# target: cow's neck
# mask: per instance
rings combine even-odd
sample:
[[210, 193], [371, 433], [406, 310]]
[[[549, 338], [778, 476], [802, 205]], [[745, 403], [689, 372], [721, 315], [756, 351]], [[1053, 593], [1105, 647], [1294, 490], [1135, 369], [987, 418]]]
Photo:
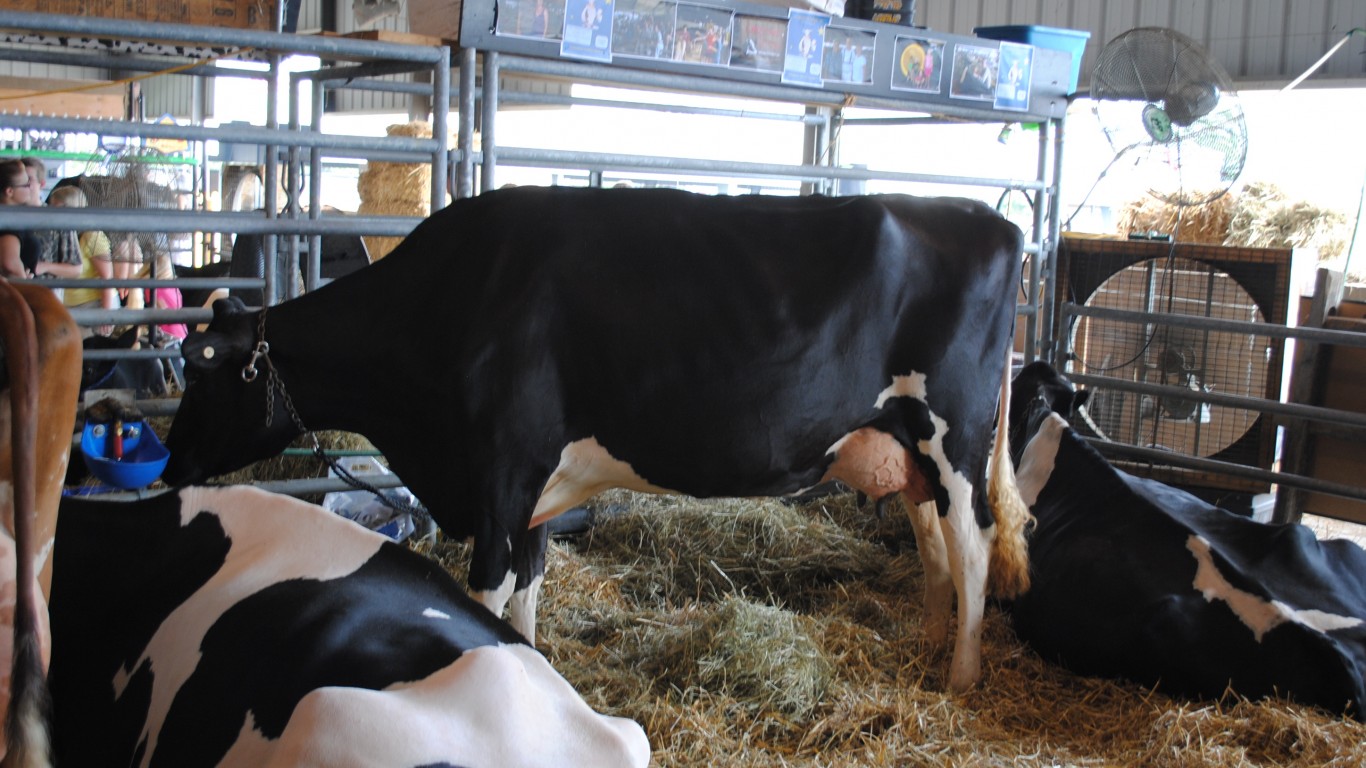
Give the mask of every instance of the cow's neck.
[[404, 397], [395, 398], [402, 375], [393, 332], [376, 318], [405, 316], [396, 306], [384, 306], [384, 291], [358, 291], [359, 281], [343, 280], [266, 311], [265, 336], [270, 345], [270, 354], [284, 388], [306, 428], [310, 430], [344, 430], [375, 437], [391, 419], [371, 419], [382, 411], [392, 414], [396, 399], [401, 409]]

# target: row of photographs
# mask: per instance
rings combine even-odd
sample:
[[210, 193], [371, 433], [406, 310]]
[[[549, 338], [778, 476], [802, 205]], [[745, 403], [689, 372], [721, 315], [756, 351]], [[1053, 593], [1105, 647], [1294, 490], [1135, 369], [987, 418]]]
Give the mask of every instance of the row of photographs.
[[[672, 60], [693, 64], [782, 74], [782, 82], [820, 87], [827, 83], [873, 85], [873, 62], [878, 31], [840, 25], [833, 16], [791, 9], [787, 19], [743, 14], [727, 8], [670, 0], [498, 0], [496, 30], [499, 36], [559, 40], [561, 56], [610, 64], [614, 57]], [[995, 109], [1028, 111], [1033, 47], [1003, 42], [996, 46], [955, 45], [946, 89], [951, 98], [992, 103]], [[896, 34], [890, 89], [935, 94], [944, 93], [946, 41], [927, 36], [922, 29]]]

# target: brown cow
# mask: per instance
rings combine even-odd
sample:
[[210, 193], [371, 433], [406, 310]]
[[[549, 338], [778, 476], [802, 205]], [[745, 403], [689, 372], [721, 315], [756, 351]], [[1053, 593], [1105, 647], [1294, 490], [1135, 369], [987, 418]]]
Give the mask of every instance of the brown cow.
[[[51, 583], [51, 552], [63, 479], [70, 454], [80, 379], [81, 349], [79, 330], [64, 307], [49, 289], [0, 281], [0, 339], [4, 346], [8, 377], [0, 391], [0, 512], [4, 525], [0, 549], [0, 625], [8, 624], [13, 631], [0, 630], [0, 704], [9, 713], [5, 721], [5, 765], [48, 765], [46, 729], [40, 721], [45, 693], [42, 671], [50, 646], [46, 600]], [[21, 703], [11, 713], [10, 701]]]

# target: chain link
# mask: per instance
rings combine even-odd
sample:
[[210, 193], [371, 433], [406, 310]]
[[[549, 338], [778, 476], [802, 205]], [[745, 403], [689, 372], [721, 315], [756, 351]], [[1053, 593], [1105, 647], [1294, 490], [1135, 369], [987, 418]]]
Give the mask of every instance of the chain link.
[[287, 412], [294, 425], [300, 433], [308, 435], [312, 442], [314, 454], [338, 477], [354, 489], [371, 493], [384, 505], [398, 512], [406, 512], [414, 517], [414, 523], [420, 529], [431, 519], [429, 511], [421, 504], [409, 504], [390, 497], [374, 486], [356, 477], [337, 462], [335, 458], [327, 455], [315, 433], [306, 427], [269, 354], [269, 345], [265, 339], [265, 325], [266, 309], [262, 308], [258, 325], [258, 340], [250, 360], [242, 371], [243, 379], [249, 383], [257, 377], [256, 362], [264, 361], [267, 374], [266, 383], [266, 427], [272, 426], [275, 407], [275, 395], [277, 388]]

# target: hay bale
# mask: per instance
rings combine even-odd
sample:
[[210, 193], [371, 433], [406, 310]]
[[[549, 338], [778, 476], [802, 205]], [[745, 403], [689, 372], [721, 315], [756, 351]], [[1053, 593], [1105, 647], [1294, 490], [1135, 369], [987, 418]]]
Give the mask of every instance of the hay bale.
[[1248, 184], [1240, 193], [1224, 244], [1244, 247], [1317, 248], [1321, 260], [1335, 259], [1345, 254], [1351, 238], [1350, 221], [1345, 213], [1290, 199], [1275, 185], [1263, 183]]
[[[427, 163], [398, 163], [370, 161], [358, 179], [358, 193], [361, 201], [357, 213], [368, 214], [418, 216], [425, 217], [430, 214], [431, 188], [431, 166]], [[403, 238], [387, 236], [364, 236], [371, 262], [377, 261], [392, 251]], [[390, 125], [385, 133], [390, 136], [432, 138], [431, 126], [423, 121]]]
[[1128, 203], [1121, 209], [1116, 225], [1117, 231], [1122, 234], [1155, 232], [1175, 235], [1177, 240], [1184, 243], [1223, 244], [1227, 236], [1234, 203], [1231, 194], [1226, 194], [1213, 201], [1200, 206], [1175, 206], [1149, 196]]

